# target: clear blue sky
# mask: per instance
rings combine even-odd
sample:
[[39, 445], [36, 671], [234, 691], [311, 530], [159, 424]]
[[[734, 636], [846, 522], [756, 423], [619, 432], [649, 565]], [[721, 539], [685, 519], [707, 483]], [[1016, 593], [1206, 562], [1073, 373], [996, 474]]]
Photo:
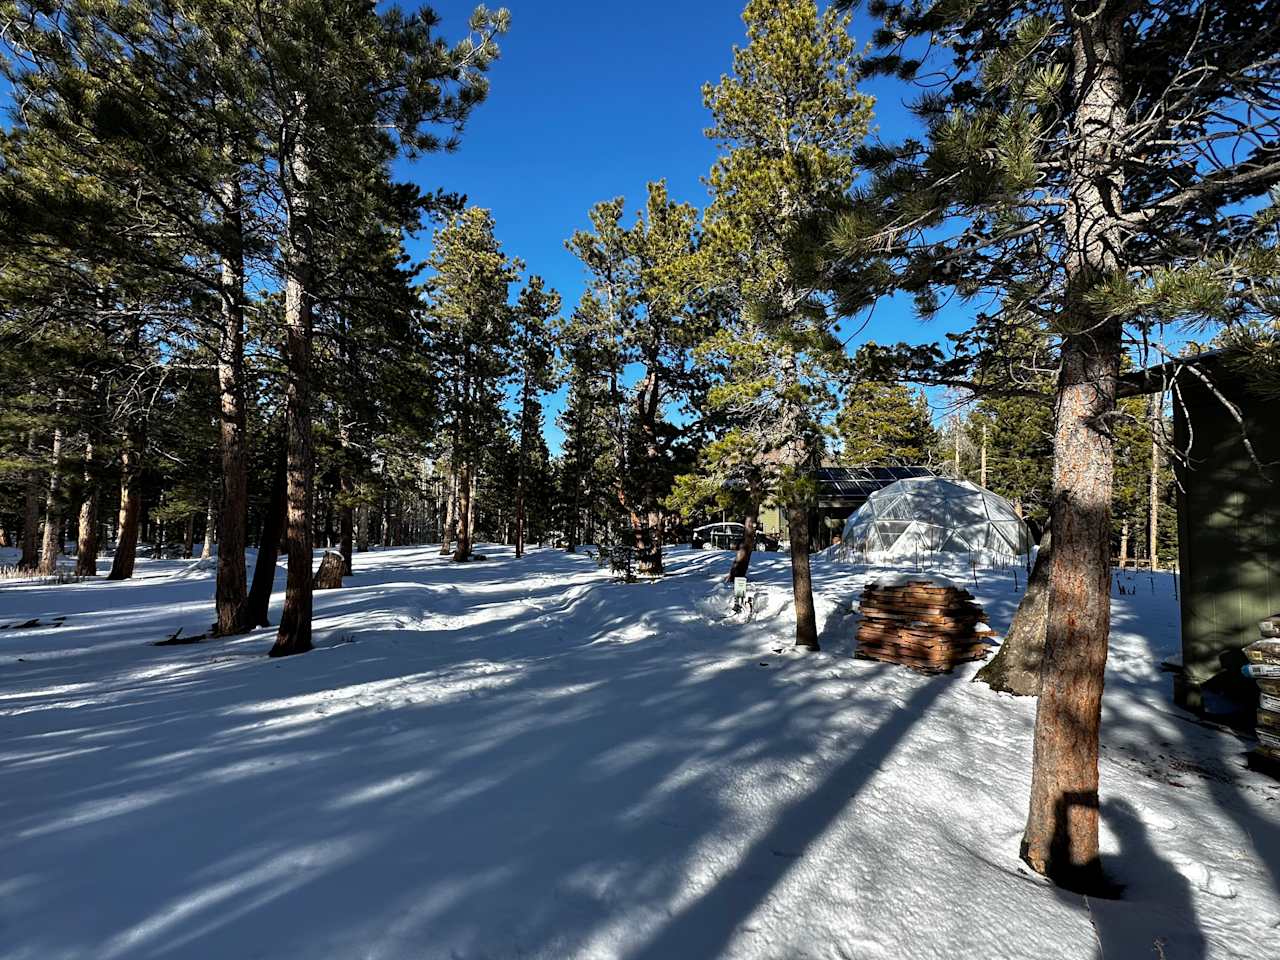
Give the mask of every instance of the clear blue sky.
[[[733, 44], [745, 42], [740, 0], [658, 0], [645, 4], [573, 0], [511, 0], [512, 27], [501, 41], [502, 57], [492, 68], [490, 97], [473, 115], [456, 154], [427, 156], [400, 170], [427, 189], [441, 187], [467, 194], [469, 202], [492, 210], [503, 246], [562, 293], [567, 310], [577, 302], [585, 280], [580, 265], [563, 244], [575, 229], [587, 226], [586, 213], [595, 202], [622, 195], [633, 210], [641, 206], [648, 181], [666, 177], [672, 197], [704, 208], [708, 198], [701, 180], [714, 161], [715, 151], [703, 132], [709, 121], [699, 89], [730, 69]], [[871, 322], [853, 343], [937, 340], [949, 326], [945, 318], [923, 326], [913, 315], [907, 302], [878, 305]], [[866, 85], [877, 98], [876, 123], [887, 139], [897, 139], [913, 127], [901, 100], [910, 92], [889, 80]], [[440, 0], [432, 4], [442, 17], [442, 35], [453, 39], [464, 31], [472, 0]], [[553, 423], [561, 398], [552, 396], [547, 407], [548, 438], [555, 449], [562, 438]], [[869, 21], [860, 14], [852, 31], [860, 44], [870, 37]], [[969, 312], [959, 307], [952, 322], [961, 325]], [[424, 236], [414, 253], [424, 254], [429, 238]]]

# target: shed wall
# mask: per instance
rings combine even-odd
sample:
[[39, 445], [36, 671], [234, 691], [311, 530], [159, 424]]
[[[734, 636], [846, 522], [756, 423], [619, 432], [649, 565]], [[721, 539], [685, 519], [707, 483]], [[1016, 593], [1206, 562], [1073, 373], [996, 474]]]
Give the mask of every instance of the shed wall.
[[[1240, 649], [1258, 638], [1257, 622], [1280, 608], [1280, 469], [1258, 470], [1243, 441], [1241, 429], [1224, 405], [1192, 372], [1180, 373], [1174, 401], [1176, 443], [1180, 451], [1189, 449], [1188, 464], [1178, 466], [1183, 665], [1187, 683], [1194, 689], [1217, 677], [1229, 682], [1239, 675]], [[1280, 462], [1280, 409], [1251, 395], [1219, 364], [1206, 371], [1217, 389], [1242, 410], [1246, 434], [1262, 464]]]

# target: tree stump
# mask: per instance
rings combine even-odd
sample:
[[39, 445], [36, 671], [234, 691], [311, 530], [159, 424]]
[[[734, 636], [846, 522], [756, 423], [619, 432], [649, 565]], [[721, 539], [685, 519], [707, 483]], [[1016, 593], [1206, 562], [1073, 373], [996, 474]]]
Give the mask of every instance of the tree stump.
[[343, 557], [341, 553], [327, 550], [313, 579], [313, 590], [337, 589], [342, 588]]

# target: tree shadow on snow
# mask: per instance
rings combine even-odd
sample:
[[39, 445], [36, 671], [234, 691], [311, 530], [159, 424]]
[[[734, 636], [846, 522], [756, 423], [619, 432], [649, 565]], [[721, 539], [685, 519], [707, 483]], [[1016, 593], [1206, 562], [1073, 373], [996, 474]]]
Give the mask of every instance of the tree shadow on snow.
[[[870, 684], [825, 698], [811, 658], [771, 657], [758, 624], [709, 628], [689, 606], [722, 575], [728, 556], [686, 557], [674, 576], [656, 583], [616, 584], [585, 561], [567, 570], [559, 553], [452, 566], [423, 552], [423, 567], [394, 556], [356, 560], [361, 579], [350, 593], [317, 597], [318, 628], [334, 632], [355, 628], [357, 641], [283, 661], [133, 647], [94, 665], [89, 641], [83, 656], [24, 665], [25, 692], [10, 698], [1, 771], [14, 784], [0, 856], [22, 885], [0, 903], [0, 931], [18, 931], [28, 956], [213, 957], [245, 955], [246, 944], [268, 956], [570, 956], [621, 952], [635, 960], [716, 956], [859, 796], [952, 682], [947, 678], [919, 679], [896, 707]], [[851, 714], [870, 718], [854, 727], [816, 782], [786, 778], [826, 731]], [[696, 900], [666, 917], [698, 873], [736, 856]], [[754, 564], [753, 578], [785, 586], [789, 578], [782, 562]], [[757, 835], [759, 808], [780, 810], [738, 857], [735, 830]], [[413, 619], [422, 613], [472, 614], [464, 628]], [[730, 790], [753, 783], [768, 799], [753, 810]], [[407, 625], [361, 631], [360, 618], [403, 616]], [[446, 588], [464, 581], [479, 588], [471, 597], [450, 599]], [[860, 680], [901, 668], [864, 666]], [[135, 621], [108, 628], [117, 637], [139, 628]], [[557, 584], [526, 582], [545, 573]]]
[[1141, 816], [1126, 800], [1116, 799], [1102, 803], [1100, 815], [1119, 839], [1119, 851], [1107, 866], [1108, 874], [1123, 883], [1123, 896], [1118, 899], [1085, 899], [1085, 904], [1098, 939], [1097, 959], [1157, 957], [1167, 960], [1202, 960], [1207, 954], [1206, 938], [1198, 923], [1190, 882], [1170, 863], [1157, 853]]
[[941, 676], [918, 688], [904, 706], [894, 711], [866, 738], [865, 742], [812, 791], [783, 810], [765, 834], [746, 851], [736, 866], [716, 882], [713, 887], [675, 917], [645, 945], [629, 954], [629, 960], [668, 960], [673, 957], [712, 957], [720, 955], [738, 929], [805, 854], [808, 847], [855, 804], [858, 795], [903, 738], [945, 689], [950, 678]]

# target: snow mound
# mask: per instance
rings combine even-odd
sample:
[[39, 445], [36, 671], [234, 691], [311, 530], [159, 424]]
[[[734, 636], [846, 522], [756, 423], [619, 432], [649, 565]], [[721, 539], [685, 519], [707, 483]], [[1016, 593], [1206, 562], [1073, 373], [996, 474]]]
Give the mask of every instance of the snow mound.
[[785, 591], [762, 584], [748, 583], [746, 599], [735, 606], [732, 584], [717, 585], [704, 595], [695, 599], [694, 606], [699, 616], [705, 621], [712, 624], [745, 623], [750, 621], [769, 620], [776, 618], [790, 600], [790, 594]]
[[189, 564], [173, 575], [174, 580], [197, 578], [217, 570], [217, 559], [215, 555], [207, 558], [200, 558]]
[[883, 574], [877, 575], [871, 585], [882, 587], [896, 587], [905, 586], [915, 583], [925, 583], [938, 587], [962, 589], [961, 585], [948, 577], [935, 573], [904, 573]]

